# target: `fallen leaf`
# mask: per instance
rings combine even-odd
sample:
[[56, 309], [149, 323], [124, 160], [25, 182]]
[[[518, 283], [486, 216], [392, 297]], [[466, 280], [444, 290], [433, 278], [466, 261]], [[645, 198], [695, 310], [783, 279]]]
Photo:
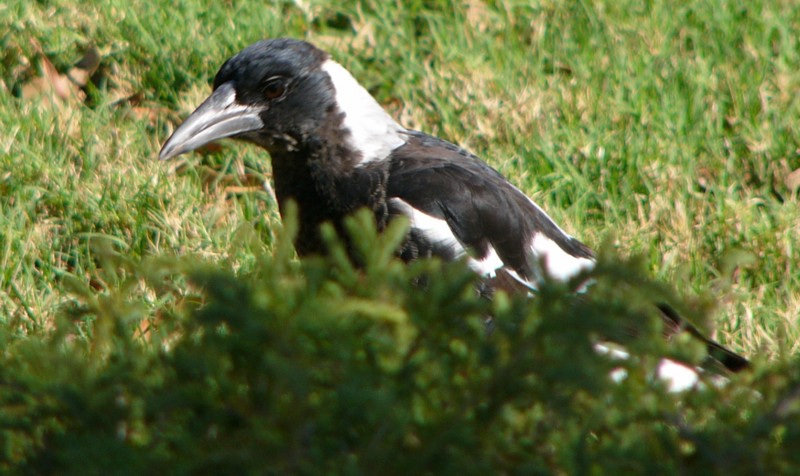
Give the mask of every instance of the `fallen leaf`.
[[712, 168], [700, 166], [696, 171], [696, 182], [701, 192], [707, 192], [712, 183], [714, 183], [716, 174]]
[[93, 45], [90, 45], [81, 60], [66, 74], [71, 79], [73, 83], [82, 88], [85, 88], [89, 83], [92, 76], [97, 70], [100, 64], [100, 54], [97, 48]]
[[232, 186], [224, 187], [224, 192], [226, 197], [235, 196], [239, 196], [251, 193], [256, 193], [265, 191], [260, 184], [259, 186]]
[[800, 187], [800, 167], [788, 174], [785, 180], [785, 184], [789, 190], [793, 193], [797, 192]]
[[167, 108], [151, 106], [142, 106], [138, 107], [132, 107], [128, 113], [136, 120], [147, 120], [148, 123], [153, 126], [159, 123], [159, 122], [162, 117], [171, 115], [172, 111]]
[[466, 2], [466, 18], [467, 22], [472, 28], [474, 30], [482, 33], [487, 31], [490, 25], [492, 19], [486, 4], [480, 0], [473, 0]]
[[67, 77], [58, 73], [54, 66], [46, 57], [42, 56], [39, 60], [41, 65], [43, 76], [33, 78], [27, 83], [22, 86], [22, 98], [29, 99], [51, 95], [62, 101], [66, 101], [73, 98], [80, 99], [77, 89]]
[[41, 98], [44, 103], [54, 99], [58, 102], [77, 101], [83, 101], [86, 96], [79, 86], [72, 82], [68, 76], [60, 74], [52, 63], [44, 53], [40, 45], [35, 39], [31, 39], [31, 43], [36, 53], [41, 69], [42, 76], [34, 77], [21, 87], [21, 92], [23, 99], [28, 99]]
[[151, 126], [155, 126], [166, 118], [166, 121], [177, 122], [178, 118], [177, 114], [169, 108], [152, 105], [149, 105], [142, 92], [137, 92], [115, 101], [111, 104], [111, 108], [129, 107], [127, 114], [135, 120], [146, 120]]

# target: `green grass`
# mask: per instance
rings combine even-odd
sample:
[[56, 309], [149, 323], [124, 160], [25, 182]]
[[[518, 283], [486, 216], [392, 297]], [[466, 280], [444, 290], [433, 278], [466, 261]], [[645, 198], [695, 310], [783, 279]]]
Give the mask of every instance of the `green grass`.
[[[271, 447], [276, 472], [315, 472], [314, 460], [336, 471], [375, 473], [389, 460], [422, 473], [512, 471], [524, 460], [532, 473], [790, 472], [796, 467], [798, 358], [800, 335], [800, 205], [791, 172], [800, 168], [800, 9], [788, 1], [200, 2], [191, 0], [164, 7], [149, 2], [10, 1], [0, 5], [0, 470], [69, 473], [84, 464], [100, 473], [169, 468], [173, 473], [249, 468]], [[535, 199], [561, 226], [607, 256], [639, 257], [645, 273], [683, 297], [685, 309], [722, 342], [755, 359], [757, 369], [726, 389], [708, 389], [675, 398], [647, 381], [647, 366], [631, 361], [629, 382], [609, 387], [609, 363], [590, 351], [585, 342], [605, 321], [581, 320], [587, 313], [631, 315], [618, 297], [641, 283], [642, 293], [622, 298], [634, 310], [645, 293], [670, 293], [635, 273], [636, 266], [602, 267], [593, 302], [567, 304], [562, 288], [529, 303], [476, 300], [460, 267], [417, 263], [406, 274], [386, 257], [388, 239], [365, 241], [376, 248], [364, 275], [337, 259], [297, 261], [280, 238], [283, 229], [272, 197], [256, 184], [269, 178], [270, 164], [266, 152], [236, 143], [160, 164], [158, 148], [183, 118], [209, 93], [214, 73], [230, 54], [263, 37], [303, 37], [330, 51], [404, 124], [470, 148]], [[95, 46], [101, 61], [82, 98], [59, 99], [50, 91], [24, 95], [51, 64], [63, 75]], [[651, 364], [660, 352], [692, 352], [656, 339], [631, 347]], [[490, 306], [500, 319], [493, 339], [485, 339], [483, 319]], [[446, 274], [425, 289], [409, 285], [408, 276]]]
[[[202, 100], [220, 63], [236, 51], [261, 37], [294, 36], [315, 41], [351, 70], [403, 124], [442, 136], [479, 154], [539, 202], [565, 228], [594, 247], [610, 238], [622, 255], [642, 255], [655, 277], [672, 284], [684, 295], [717, 303], [709, 321], [723, 341], [748, 354], [773, 357], [782, 349], [796, 351], [800, 287], [797, 193], [783, 182], [790, 171], [799, 168], [800, 48], [797, 37], [800, 15], [790, 2], [652, 2], [647, 8], [636, 2], [508, 2], [472, 2], [469, 7], [443, 2], [407, 2], [403, 4], [322, 2], [261, 4], [182, 2], [170, 9], [139, 3], [12, 2], [4, 6], [1, 113], [4, 132], [0, 148], [2, 316], [29, 329], [45, 329], [69, 298], [58, 278], [67, 273], [89, 282], [99, 270], [90, 250], [93, 235], [111, 236], [134, 259], [154, 255], [191, 255], [236, 268], [252, 262], [255, 248], [269, 250], [278, 219], [273, 201], [260, 191], [231, 194], [227, 186], [243, 170], [268, 177], [268, 156], [252, 147], [230, 146], [205, 158], [189, 157], [189, 169], [175, 175], [170, 165], [156, 162], [157, 150], [175, 124]], [[34, 43], [63, 74], [94, 44], [101, 54], [100, 71], [85, 101], [50, 102], [41, 96], [21, 99], [18, 92], [42, 71], [42, 61]], [[208, 177], [201, 162], [230, 175], [228, 181]], [[143, 101], [134, 107], [120, 100], [136, 93]]]

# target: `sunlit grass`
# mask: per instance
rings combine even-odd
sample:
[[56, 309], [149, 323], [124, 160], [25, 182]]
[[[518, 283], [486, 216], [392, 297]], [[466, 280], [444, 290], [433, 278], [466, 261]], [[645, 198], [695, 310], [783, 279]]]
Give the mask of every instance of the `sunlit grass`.
[[[2, 39], [0, 113], [4, 131], [0, 139], [0, 314], [29, 333], [43, 331], [67, 300], [60, 277], [67, 273], [91, 283], [97, 281], [98, 265], [92, 253], [91, 237], [102, 233], [122, 242], [129, 256], [188, 255], [234, 267], [248, 266], [254, 255], [270, 247], [278, 216], [271, 196], [250, 183], [232, 190], [243, 173], [269, 178], [267, 154], [250, 146], [229, 145], [204, 157], [195, 154], [181, 170], [155, 160], [158, 149], [176, 123], [202, 100], [219, 65], [238, 49], [262, 37], [292, 36], [315, 41], [351, 70], [402, 123], [464, 145], [496, 167], [543, 206], [567, 230], [595, 247], [610, 238], [622, 253], [643, 255], [656, 278], [673, 284], [683, 295], [717, 303], [706, 324], [718, 330], [718, 338], [744, 353], [773, 356], [780, 350], [797, 351], [800, 284], [798, 246], [800, 209], [796, 192], [784, 180], [799, 166], [800, 12], [789, 2], [690, 2], [675, 8], [672, 2], [652, 2], [648, 9], [635, 2], [499, 2], [439, 3], [327, 2], [265, 3], [183, 2], [169, 8], [138, 2], [58, 2], [12, 2], [1, 8]], [[22, 99], [20, 90], [41, 75], [44, 56], [64, 75], [93, 44], [101, 54], [100, 67], [85, 101], [53, 99], [50, 91]]]

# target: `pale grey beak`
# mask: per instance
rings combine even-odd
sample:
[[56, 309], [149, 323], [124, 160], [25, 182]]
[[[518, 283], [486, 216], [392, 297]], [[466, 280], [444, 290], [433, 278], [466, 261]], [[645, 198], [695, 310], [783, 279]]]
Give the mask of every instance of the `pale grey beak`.
[[263, 128], [263, 122], [259, 116], [259, 109], [237, 103], [233, 84], [229, 82], [221, 85], [178, 127], [164, 144], [159, 155], [160, 160], [166, 160], [188, 152], [215, 141]]

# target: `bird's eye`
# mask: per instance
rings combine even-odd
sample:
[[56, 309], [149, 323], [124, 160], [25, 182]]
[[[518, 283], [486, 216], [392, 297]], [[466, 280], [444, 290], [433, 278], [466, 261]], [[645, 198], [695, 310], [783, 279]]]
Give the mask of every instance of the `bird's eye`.
[[286, 91], [286, 82], [284, 78], [280, 77], [273, 77], [268, 80], [265, 85], [264, 90], [264, 94], [267, 100], [273, 100], [278, 98], [284, 95]]

